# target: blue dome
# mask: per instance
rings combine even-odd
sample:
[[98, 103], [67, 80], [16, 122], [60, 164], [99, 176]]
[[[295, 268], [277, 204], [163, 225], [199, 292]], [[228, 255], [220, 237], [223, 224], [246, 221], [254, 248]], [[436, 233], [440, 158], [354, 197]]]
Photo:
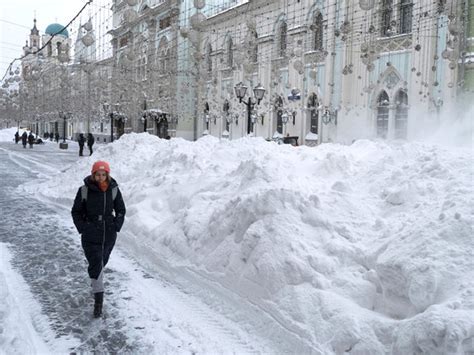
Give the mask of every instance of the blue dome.
[[64, 26], [57, 23], [53, 23], [53, 24], [48, 25], [45, 31], [45, 33], [51, 35], [51, 36], [57, 33], [59, 35], [61, 35], [67, 38], [68, 38], [69, 35], [67, 30]]

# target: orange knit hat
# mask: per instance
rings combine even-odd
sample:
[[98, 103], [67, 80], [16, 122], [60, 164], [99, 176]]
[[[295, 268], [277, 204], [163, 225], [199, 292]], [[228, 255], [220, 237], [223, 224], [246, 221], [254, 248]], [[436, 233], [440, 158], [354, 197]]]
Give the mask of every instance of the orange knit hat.
[[91, 172], [92, 172], [93, 175], [96, 171], [103, 170], [110, 174], [110, 167], [108, 163], [104, 161], [98, 161], [93, 164]]

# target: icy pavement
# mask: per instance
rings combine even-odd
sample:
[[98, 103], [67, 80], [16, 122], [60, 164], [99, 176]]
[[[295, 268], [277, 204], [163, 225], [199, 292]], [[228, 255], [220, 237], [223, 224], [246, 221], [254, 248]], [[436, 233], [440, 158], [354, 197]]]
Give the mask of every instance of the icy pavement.
[[[43, 312], [48, 315], [51, 326], [59, 338], [71, 335], [79, 339], [80, 344], [69, 350], [81, 352], [90, 350], [111, 352], [124, 351], [135, 351], [141, 347], [136, 340], [129, 339], [124, 330], [125, 323], [116, 310], [113, 299], [108, 302], [105, 322], [102, 327], [99, 322], [93, 323], [91, 317], [92, 300], [85, 271], [86, 266], [80, 245], [70, 237], [78, 235], [60, 219], [64, 218], [49, 207], [32, 197], [14, 192], [15, 188], [20, 184], [36, 178], [35, 170], [43, 174], [46, 169], [53, 170], [51, 165], [40, 166], [45, 161], [60, 168], [67, 162], [74, 161], [76, 157], [68, 153], [40, 147], [24, 151], [20, 145], [2, 144], [0, 152], [1, 161], [0, 172], [3, 187], [0, 191], [0, 207], [2, 211], [2, 222], [0, 226], [0, 241], [8, 244], [10, 251], [14, 254], [12, 264], [29, 285], [34, 296], [41, 304]], [[123, 291], [124, 274], [108, 269], [108, 289], [117, 292]]]
[[[65, 351], [73, 353], [95, 352], [118, 353], [173, 353], [230, 352], [243, 353], [274, 352], [263, 341], [220, 314], [192, 294], [192, 290], [178, 287], [154, 273], [153, 276], [117, 249], [112, 254], [110, 264], [106, 269], [106, 289], [103, 319], [96, 320], [92, 318], [92, 299], [86, 270], [87, 266], [80, 245], [80, 238], [72, 224], [69, 210], [40, 201], [19, 191], [18, 187], [60, 172], [78, 159], [76, 146], [72, 145], [68, 151], [60, 151], [55, 143], [36, 147], [32, 150], [23, 149], [21, 145], [0, 142], [0, 178], [4, 187], [0, 190], [0, 208], [2, 219], [0, 226], [0, 243], [5, 244], [11, 254], [11, 266], [26, 282], [33, 297], [39, 304], [48, 324], [43, 324], [36, 316], [34, 326], [52, 352]], [[15, 339], [3, 339], [0, 331], [0, 343], [7, 354], [9, 345], [14, 348]], [[212, 302], [214, 308], [227, 308], [227, 312], [235, 314], [220, 298]], [[201, 289], [201, 296], [211, 299], [213, 294]], [[197, 291], [201, 287], [189, 285]], [[15, 300], [21, 308], [22, 300]]]

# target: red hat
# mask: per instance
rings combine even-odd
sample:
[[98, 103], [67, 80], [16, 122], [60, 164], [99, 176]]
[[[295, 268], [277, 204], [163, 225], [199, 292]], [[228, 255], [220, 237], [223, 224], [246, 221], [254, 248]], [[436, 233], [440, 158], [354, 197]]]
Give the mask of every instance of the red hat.
[[94, 163], [92, 167], [92, 174], [100, 170], [103, 170], [107, 172], [108, 173], [110, 173], [110, 167], [108, 163], [104, 161], [98, 161]]

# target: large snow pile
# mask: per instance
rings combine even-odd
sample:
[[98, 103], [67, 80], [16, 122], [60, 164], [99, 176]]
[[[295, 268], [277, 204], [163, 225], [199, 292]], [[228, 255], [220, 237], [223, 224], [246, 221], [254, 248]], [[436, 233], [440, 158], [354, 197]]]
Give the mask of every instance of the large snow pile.
[[473, 195], [473, 155], [470, 148], [449, 148], [420, 143], [391, 143], [360, 140], [349, 146], [326, 144], [316, 148], [281, 146], [257, 138], [228, 141], [205, 137], [193, 143], [181, 139], [165, 140], [146, 134], [128, 134], [112, 144], [100, 147], [93, 156], [84, 159], [34, 190], [68, 207], [95, 159], [110, 161], [113, 176], [120, 184], [128, 209], [125, 226], [119, 240], [142, 261], [200, 275], [217, 282], [271, 314], [275, 322], [301, 339], [302, 348], [312, 347], [326, 353], [378, 354], [386, 352], [401, 354], [423, 353], [427, 354], [466, 353], [474, 351]]
[[[0, 132], [0, 142], [10, 142], [14, 141], [14, 136], [17, 129], [16, 127], [12, 127], [12, 128], [5, 129], [1, 129]], [[23, 132], [23, 130], [22, 130], [19, 132], [20, 136]]]

